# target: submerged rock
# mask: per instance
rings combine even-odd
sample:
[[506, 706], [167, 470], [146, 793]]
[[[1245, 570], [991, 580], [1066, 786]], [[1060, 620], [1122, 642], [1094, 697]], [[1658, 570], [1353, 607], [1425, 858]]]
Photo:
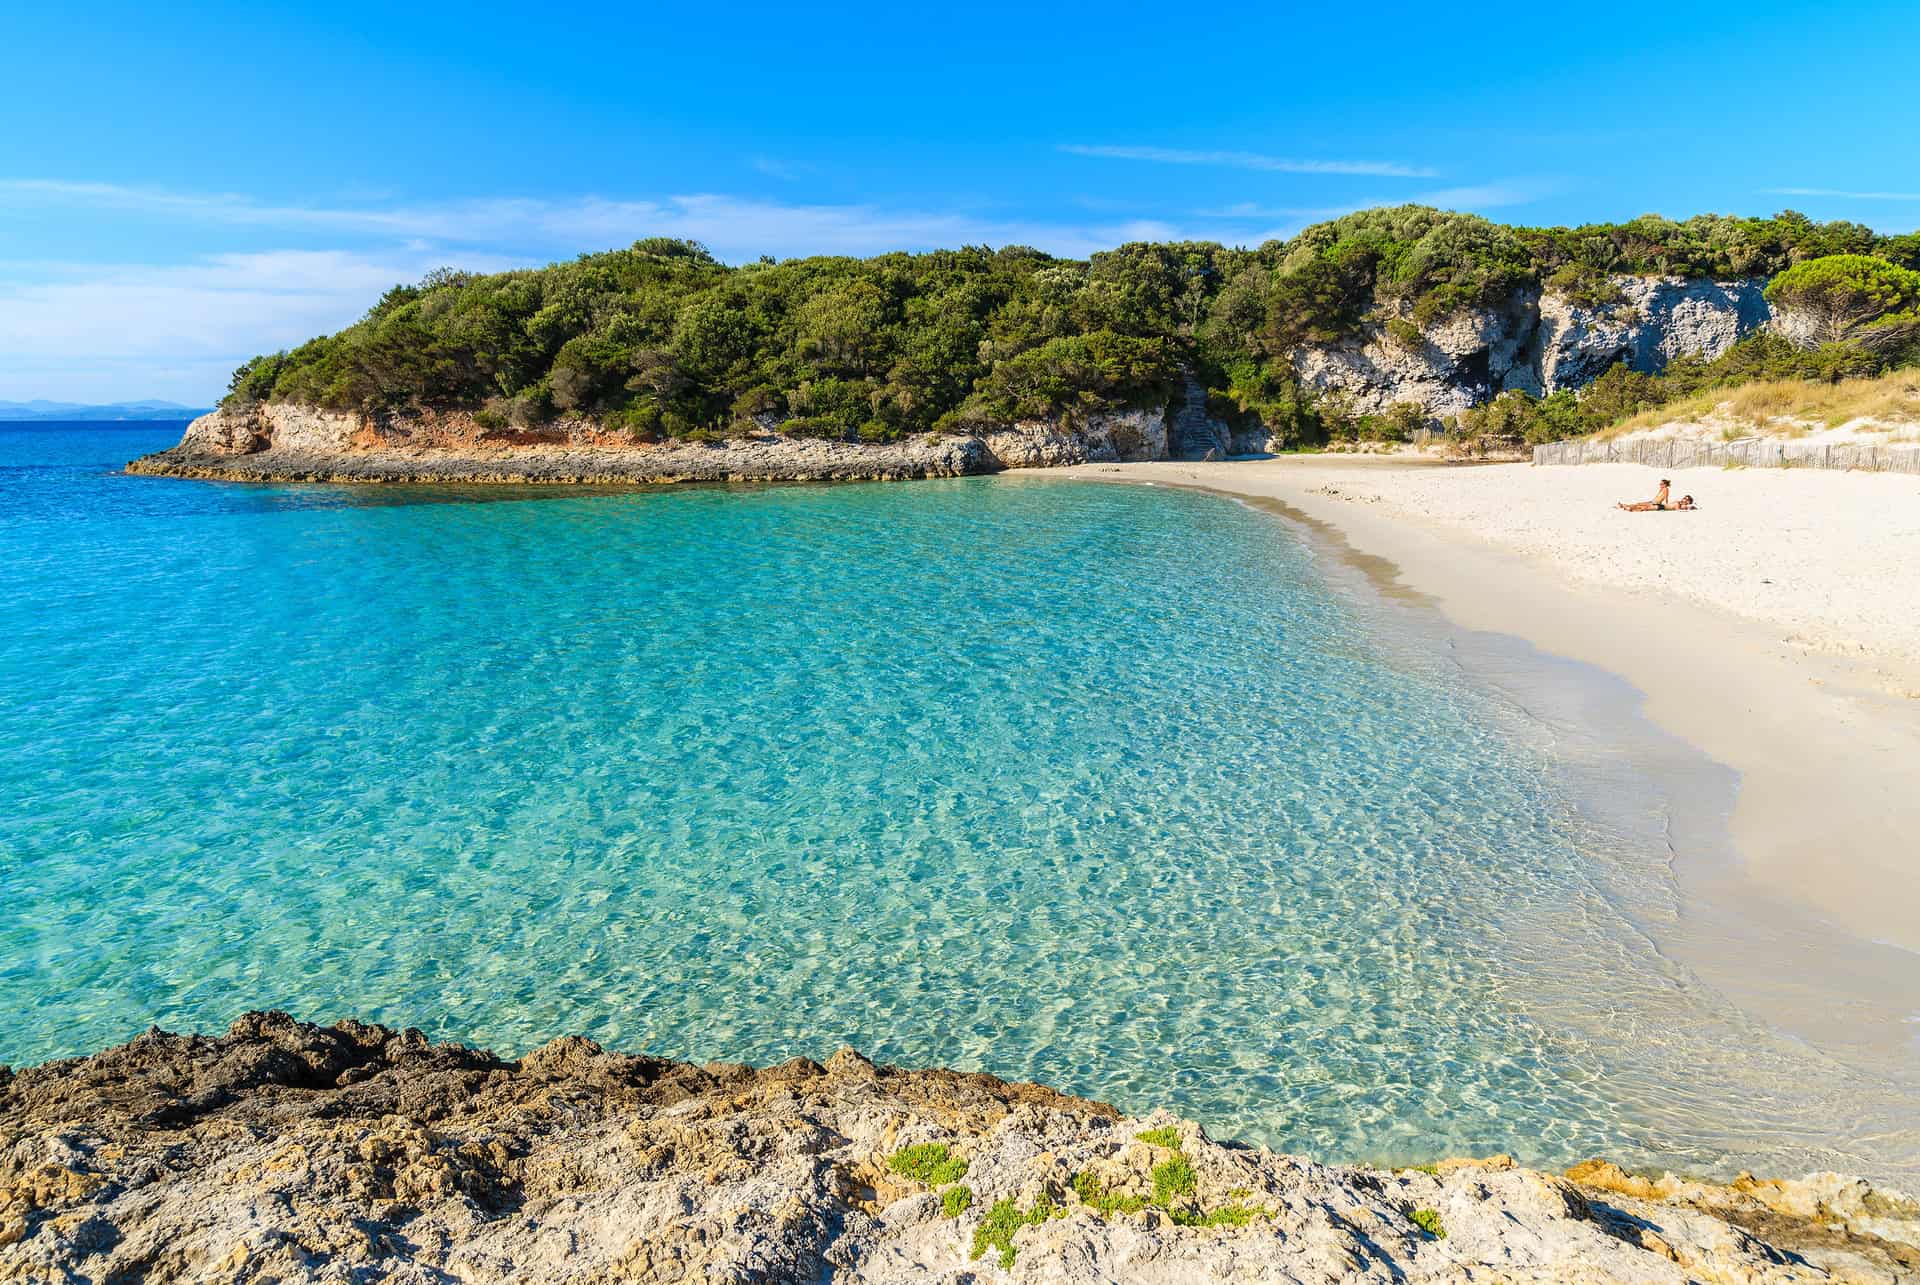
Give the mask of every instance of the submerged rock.
[[608, 1052], [579, 1037], [559, 1039], [517, 1062], [369, 1024], [308, 1025], [277, 1013], [250, 1013], [219, 1038], [152, 1033], [98, 1055], [0, 1075], [0, 1278], [38, 1280], [754, 1281], [796, 1282], [1464, 1280], [1709, 1281], [1901, 1280], [1920, 1274], [1920, 1206], [1863, 1182], [1823, 1174], [1800, 1182], [1644, 1180], [1597, 1161], [1559, 1177], [1518, 1167], [1505, 1157], [1395, 1172], [1332, 1166], [1221, 1143], [1164, 1113], [1135, 1121], [1104, 1105], [985, 1075], [879, 1067], [852, 1052], [765, 1068], [687, 1064]]

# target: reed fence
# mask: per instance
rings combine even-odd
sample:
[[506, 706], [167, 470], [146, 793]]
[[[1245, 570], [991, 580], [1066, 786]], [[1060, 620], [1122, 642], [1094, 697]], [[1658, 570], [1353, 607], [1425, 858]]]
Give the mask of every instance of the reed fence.
[[1575, 465], [1605, 463], [1634, 463], [1672, 470], [1711, 467], [1798, 467], [1920, 474], [1920, 445], [1851, 443], [1804, 443], [1781, 439], [1750, 439], [1726, 441], [1639, 438], [1623, 440], [1573, 440], [1534, 446], [1532, 461], [1535, 465]]

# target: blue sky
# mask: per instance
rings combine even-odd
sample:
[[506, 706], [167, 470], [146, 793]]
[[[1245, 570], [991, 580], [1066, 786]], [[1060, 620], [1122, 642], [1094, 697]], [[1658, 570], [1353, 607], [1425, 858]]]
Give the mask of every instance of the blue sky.
[[1525, 224], [1793, 208], [1900, 232], [1920, 227], [1920, 12], [1911, 3], [1545, 6], [1374, 4], [1291, 6], [775, 6], [234, 4], [5, 6], [0, 11], [0, 400], [215, 399], [239, 359], [348, 324], [388, 285], [442, 264], [483, 269], [544, 262], [657, 234], [697, 237], [726, 259], [1018, 241], [1073, 255], [1136, 238], [1194, 237], [1253, 244], [1360, 205], [1418, 200]]

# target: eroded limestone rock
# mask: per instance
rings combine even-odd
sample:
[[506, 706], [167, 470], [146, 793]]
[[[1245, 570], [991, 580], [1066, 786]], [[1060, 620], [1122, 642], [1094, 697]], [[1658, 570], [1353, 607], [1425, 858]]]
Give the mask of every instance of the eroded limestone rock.
[[[581, 1038], [559, 1039], [518, 1062], [358, 1022], [323, 1028], [256, 1012], [218, 1038], [151, 1033], [98, 1055], [0, 1076], [0, 1279], [785, 1282], [1462, 1280], [1707, 1281], [1902, 1280], [1920, 1271], [1920, 1209], [1904, 1198], [1840, 1176], [1721, 1185], [1634, 1177], [1598, 1161], [1562, 1177], [1522, 1169], [1505, 1157], [1396, 1172], [1340, 1167], [1220, 1143], [1166, 1114], [1129, 1121], [1107, 1106], [988, 1076], [879, 1067], [851, 1052], [760, 1069], [612, 1054]], [[930, 1187], [893, 1160], [914, 1144], [931, 1144], [954, 1179]]]

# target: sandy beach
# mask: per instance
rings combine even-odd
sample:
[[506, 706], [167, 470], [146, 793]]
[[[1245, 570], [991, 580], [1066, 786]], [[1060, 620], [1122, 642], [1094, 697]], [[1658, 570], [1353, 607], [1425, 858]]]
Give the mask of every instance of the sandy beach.
[[[1683, 471], [1672, 475], [1674, 497], [1694, 494], [1702, 507], [1689, 514], [1631, 514], [1613, 508], [1614, 502], [1650, 499], [1662, 474], [1631, 464], [1537, 469], [1525, 464], [1438, 468], [1363, 461], [1302, 475], [1321, 461], [1277, 461], [1281, 474], [1315, 477], [1308, 494], [1355, 504], [1374, 504], [1467, 534], [1545, 564], [1593, 585], [1670, 594], [1759, 623], [1794, 647], [1848, 656], [1881, 668], [1920, 665], [1920, 580], [1905, 574], [1920, 540], [1920, 480], [1895, 474], [1766, 469]], [[1275, 463], [1247, 462], [1264, 484]]]
[[1203, 487], [1271, 504], [1316, 529], [1332, 549], [1381, 584], [1431, 603], [1456, 627], [1519, 636], [1542, 651], [1617, 674], [1642, 695], [1651, 722], [1739, 775], [1730, 833], [1740, 858], [1733, 869], [1706, 842], [1676, 841], [1675, 877], [1687, 895], [1716, 907], [1722, 924], [1768, 924], [1769, 931], [1701, 936], [1686, 960], [1742, 1004], [1827, 1046], [1866, 1046], [1885, 1065], [1909, 1064], [1920, 999], [1920, 795], [1909, 783], [1920, 754], [1920, 579], [1907, 571], [1920, 530], [1920, 486], [1912, 477], [1783, 471], [1703, 471], [1675, 476], [1676, 492], [1698, 496], [1697, 514], [1628, 514], [1612, 503], [1651, 496], [1659, 475], [1642, 467], [1443, 466], [1419, 460], [1310, 456], [1248, 461], [1081, 466], [1072, 472], [1088, 478]]

